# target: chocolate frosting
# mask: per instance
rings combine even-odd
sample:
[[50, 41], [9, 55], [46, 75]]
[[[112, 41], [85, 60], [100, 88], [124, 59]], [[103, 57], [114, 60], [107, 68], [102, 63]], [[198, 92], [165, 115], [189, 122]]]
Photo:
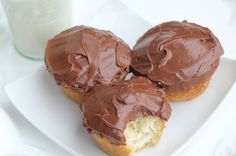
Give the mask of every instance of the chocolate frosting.
[[128, 71], [131, 59], [129, 46], [109, 31], [101, 30], [85, 26], [76, 26], [60, 33], [53, 38], [48, 41], [47, 48], [45, 54], [45, 62], [49, 71], [54, 77], [58, 84], [63, 86], [68, 87], [76, 91], [87, 91], [96, 84], [100, 83], [104, 84], [109, 83], [121, 77], [126, 75]]
[[170, 90], [184, 90], [191, 89], [194, 85], [209, 79], [216, 69], [219, 63], [220, 56], [223, 54], [223, 49], [221, 46], [219, 41], [208, 28], [192, 23], [186, 21], [180, 22], [175, 21], [171, 21], [156, 26], [147, 31], [137, 42], [133, 49], [132, 58], [132, 68], [136, 75], [144, 75], [153, 81], [166, 88]]
[[169, 104], [166, 99], [165, 94], [161, 89], [157, 89], [153, 83], [149, 80], [145, 78], [141, 77], [137, 77], [132, 79], [111, 84], [103, 85], [95, 85], [91, 92], [89, 94], [82, 106], [82, 110], [84, 126], [88, 131], [98, 134], [107, 139], [114, 144], [122, 145], [126, 144], [126, 140], [124, 134], [124, 130], [128, 122], [134, 120], [139, 117], [151, 115], [154, 116], [158, 116], [164, 120], [168, 120], [171, 113], [171, 109]]

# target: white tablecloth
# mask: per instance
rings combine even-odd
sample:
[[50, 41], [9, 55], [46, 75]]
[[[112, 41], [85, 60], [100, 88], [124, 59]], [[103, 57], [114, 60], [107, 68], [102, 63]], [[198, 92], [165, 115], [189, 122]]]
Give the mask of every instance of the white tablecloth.
[[[129, 7], [135, 12], [152, 24], [157, 24], [164, 21], [173, 20], [181, 20], [186, 19], [210, 27], [219, 38], [225, 50], [225, 56], [236, 60], [236, 46], [235, 42], [236, 30], [236, 3], [232, 0], [201, 0], [197, 1], [189, 0], [184, 0], [174, 1], [168, 0], [164, 1], [150, 0], [121, 0], [123, 4], [127, 5]], [[30, 146], [34, 146], [46, 152], [50, 155], [61, 156], [71, 155], [66, 152], [55, 144], [42, 134], [29, 123], [13, 108], [3, 89], [4, 85], [34, 70], [39, 65], [43, 63], [42, 61], [36, 61], [27, 59], [18, 54], [14, 49], [12, 45], [6, 20], [3, 15], [1, 5], [0, 6], [0, 106], [9, 114], [20, 133], [22, 142]], [[234, 97], [236, 94], [236, 86], [232, 91], [224, 102], [227, 103], [216, 116], [213, 117], [198, 137], [185, 148], [180, 155], [203, 155], [236, 156], [236, 137], [235, 133], [236, 129], [236, 102]], [[74, 17], [74, 24], [86, 24], [96, 14], [99, 9], [107, 0], [79, 0], [75, 2], [73, 11]]]

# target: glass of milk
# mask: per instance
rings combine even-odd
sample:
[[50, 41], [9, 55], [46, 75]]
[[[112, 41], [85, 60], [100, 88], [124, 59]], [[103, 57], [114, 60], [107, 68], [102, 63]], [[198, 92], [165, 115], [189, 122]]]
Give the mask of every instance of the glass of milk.
[[2, 0], [2, 2], [8, 21], [12, 33], [12, 37], [15, 48], [22, 54], [27, 57], [35, 59], [41, 59], [44, 57], [44, 53], [46, 48], [47, 41], [51, 38], [56, 34], [72, 26], [72, 14], [71, 7], [72, 9], [72, 4], [71, 0]]

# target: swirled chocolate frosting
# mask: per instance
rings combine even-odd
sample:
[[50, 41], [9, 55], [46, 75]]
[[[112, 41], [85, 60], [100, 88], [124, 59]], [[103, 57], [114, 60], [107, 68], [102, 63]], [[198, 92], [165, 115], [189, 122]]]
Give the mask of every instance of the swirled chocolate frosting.
[[53, 75], [55, 79], [58, 84], [76, 91], [87, 91], [96, 84], [100, 83], [104, 84], [109, 83], [123, 76], [125, 76], [128, 71], [131, 59], [129, 46], [109, 31], [101, 30], [85, 26], [76, 26], [60, 33], [53, 38], [49, 40], [47, 46], [45, 54], [45, 62], [49, 72]]
[[164, 87], [168, 90], [187, 90], [197, 84], [205, 81], [210, 78], [216, 69], [219, 63], [220, 57], [223, 53], [223, 49], [219, 41], [209, 29], [196, 24], [185, 21], [181, 22], [171, 21], [156, 26], [147, 31], [137, 42], [133, 49], [132, 56], [132, 68], [136, 75], [142, 75], [146, 76], [153, 81]]
[[171, 113], [171, 109], [169, 104], [165, 97], [165, 93], [161, 90], [156, 88], [154, 84], [149, 80], [145, 78], [141, 77], [137, 77], [132, 79], [111, 84], [103, 85], [95, 85], [91, 92], [89, 94], [82, 106], [82, 110], [84, 126], [88, 131], [102, 136], [104, 137], [114, 144], [122, 145], [126, 144], [126, 140], [124, 134], [124, 130], [128, 122], [134, 120], [139, 117], [151, 115], [154, 116], [158, 116], [164, 120], [168, 120]]

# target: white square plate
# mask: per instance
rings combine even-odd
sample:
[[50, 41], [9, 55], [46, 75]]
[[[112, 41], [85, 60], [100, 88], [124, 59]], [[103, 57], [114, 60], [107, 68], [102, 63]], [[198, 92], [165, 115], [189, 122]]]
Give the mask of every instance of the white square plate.
[[[5, 88], [8, 95], [15, 107], [36, 127], [42, 132], [66, 150], [74, 155], [92, 155], [101, 156], [105, 154], [100, 151], [93, 139], [87, 134], [83, 128], [79, 107], [68, 99], [62, 92], [49, 75], [44, 66], [42, 66], [33, 73], [7, 85]], [[172, 107], [173, 111], [170, 119], [160, 141], [159, 145], [144, 150], [135, 154], [138, 155], [146, 155], [150, 156], [159, 155], [164, 156], [169, 155], [174, 152], [190, 139], [193, 135], [207, 120], [214, 112], [230, 89], [234, 83], [236, 76], [234, 68], [236, 65], [236, 61], [223, 58], [206, 91], [201, 95], [195, 99], [187, 102], [177, 103], [172, 103]]]
[[[8, 95], [14, 105], [31, 123], [52, 140], [69, 152], [74, 155], [79, 155], [90, 156], [94, 155], [99, 156], [105, 155], [98, 147], [93, 139], [83, 129], [80, 111], [77, 105], [76, 105], [67, 98], [64, 95], [49, 75], [44, 66], [42, 66], [33, 73], [7, 85], [5, 88]], [[214, 112], [230, 89], [234, 83], [236, 76], [235, 69], [236, 63], [235, 61], [223, 58], [206, 91], [199, 97], [193, 100], [176, 104], [172, 102], [172, 107], [173, 111], [170, 119], [160, 141], [159, 145], [138, 152], [134, 155], [146, 155], [151, 156], [158, 155], [165, 156], [175, 152], [182, 146], [187, 143], [190, 139]], [[109, 29], [122, 38], [132, 46], [140, 35], [144, 33], [151, 25], [135, 14], [120, 3], [113, 1], [108, 1], [101, 9], [90, 23], [90, 25], [95, 27]]]

